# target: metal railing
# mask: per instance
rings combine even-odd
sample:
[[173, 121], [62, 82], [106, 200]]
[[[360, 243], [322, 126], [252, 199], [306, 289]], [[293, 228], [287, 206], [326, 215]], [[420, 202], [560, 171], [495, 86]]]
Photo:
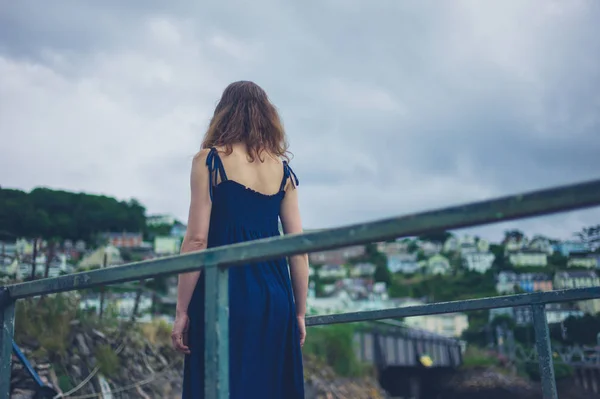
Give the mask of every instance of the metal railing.
[[[32, 281], [0, 287], [0, 322], [2, 326], [0, 337], [0, 398], [8, 398], [10, 389], [11, 357], [14, 322], [15, 300], [52, 293], [62, 292], [203, 269], [206, 273], [205, 330], [205, 396], [209, 399], [224, 399], [229, 397], [228, 267], [297, 254], [344, 247], [406, 236], [414, 236], [430, 232], [455, 229], [600, 205], [600, 179], [588, 182], [473, 203], [351, 226], [265, 239], [226, 246], [171, 257], [139, 262], [121, 266]], [[543, 395], [545, 399], [557, 398], [548, 327], [544, 305], [548, 303], [586, 300], [600, 297], [600, 287], [588, 288], [468, 300], [399, 308], [308, 317], [306, 321], [307, 326], [448, 313], [520, 306], [532, 306], [537, 349], [539, 358]]]

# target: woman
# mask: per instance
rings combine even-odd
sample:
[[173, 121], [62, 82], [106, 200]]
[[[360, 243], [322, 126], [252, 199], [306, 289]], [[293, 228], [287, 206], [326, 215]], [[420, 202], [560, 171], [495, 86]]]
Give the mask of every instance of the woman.
[[[263, 90], [253, 82], [241, 81], [227, 86], [216, 108], [200, 151], [193, 160], [191, 175], [191, 199], [187, 232], [182, 245], [181, 253], [279, 235], [278, 217], [286, 234], [302, 232], [297, 193], [298, 180], [287, 162], [287, 141], [278, 113]], [[304, 397], [302, 356], [301, 349], [306, 335], [305, 324], [306, 300], [308, 285], [308, 260], [306, 255], [290, 256], [289, 269], [285, 258], [233, 267], [229, 270], [230, 394], [231, 399], [295, 399]], [[202, 272], [191, 272], [179, 275], [177, 308], [172, 337], [174, 348], [185, 354], [183, 399], [204, 398], [204, 280]]]

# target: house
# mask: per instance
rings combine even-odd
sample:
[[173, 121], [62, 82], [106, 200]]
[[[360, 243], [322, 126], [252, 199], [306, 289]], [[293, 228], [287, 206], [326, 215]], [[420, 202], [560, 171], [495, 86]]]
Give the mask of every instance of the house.
[[498, 274], [497, 278], [496, 291], [500, 294], [510, 294], [515, 293], [515, 289], [517, 288], [525, 292], [551, 291], [553, 288], [553, 282], [549, 275], [542, 273], [524, 273], [518, 274], [513, 272], [503, 271]]
[[107, 245], [99, 248], [83, 257], [78, 266], [81, 268], [93, 268], [102, 267], [106, 261], [106, 266], [111, 266], [120, 265], [124, 263], [120, 251], [117, 247], [111, 245]]
[[158, 236], [154, 238], [154, 246], [153, 244], [154, 252], [158, 255], [171, 255], [176, 254], [180, 252], [181, 243], [181, 239], [179, 237], [165, 236]]
[[480, 253], [481, 252], [488, 252], [490, 247], [490, 243], [486, 240], [482, 239], [479, 239], [477, 242], [477, 247]]
[[596, 269], [598, 266], [598, 262], [597, 255], [587, 252], [571, 252], [567, 261], [567, 267], [572, 268], [570, 267], [575, 267], [591, 269]]
[[370, 263], [358, 263], [350, 268], [350, 276], [353, 277], [360, 277], [371, 276], [375, 273], [376, 267], [374, 264]]
[[476, 244], [474, 243], [466, 242], [462, 242], [460, 245], [460, 251], [461, 257], [464, 257], [468, 255], [473, 253], [477, 253], [479, 250]]
[[[408, 317], [403, 320], [410, 327], [427, 331], [449, 337], [460, 337], [464, 331], [468, 328], [469, 324], [467, 315], [463, 313], [452, 313], [448, 314], [432, 315]], [[416, 306], [424, 305], [426, 302], [410, 298], [410, 299], [403, 301], [398, 304], [399, 307]]]
[[[548, 324], [557, 323], [561, 323], [569, 317], [579, 317], [583, 316], [583, 312], [575, 307], [566, 304], [558, 303], [554, 303], [552, 304], [546, 304], [545, 307]], [[524, 325], [531, 324], [533, 319], [532, 316], [532, 311], [530, 306], [522, 306], [520, 307], [515, 307], [505, 312], [508, 315], [514, 319], [516, 324], [521, 326]], [[496, 316], [499, 312], [495, 312]]]
[[443, 247], [443, 251], [446, 252], [455, 252], [459, 250], [459, 248], [460, 242], [458, 238], [454, 236], [450, 236], [445, 242]]
[[[65, 254], [55, 254], [50, 261], [48, 265], [48, 277], [58, 277], [62, 273], [66, 273], [70, 272], [70, 268], [67, 264]], [[32, 256], [26, 254], [18, 263], [16, 270], [16, 278], [22, 280], [31, 276], [34, 261]], [[44, 277], [46, 268], [47, 258], [45, 254], [36, 255], [35, 264], [35, 273], [36, 277]]]
[[18, 255], [16, 242], [10, 243], [12, 242], [0, 242], [0, 266], [10, 265]]
[[387, 254], [387, 268], [393, 273], [402, 273], [411, 274], [417, 272], [420, 268], [417, 262], [417, 253], [408, 254], [410, 253], [403, 253], [399, 254]]
[[395, 241], [393, 242], [381, 242], [377, 243], [377, 251], [386, 255], [407, 253], [409, 244], [404, 241]]
[[437, 254], [429, 258], [426, 264], [428, 274], [441, 274], [443, 275], [449, 273], [451, 269], [450, 261], [445, 257], [441, 255]]
[[518, 274], [514, 272], [508, 271], [502, 271], [497, 275], [496, 280], [496, 292], [500, 294], [510, 294], [515, 292], [515, 288], [517, 284]]
[[563, 256], [568, 257], [571, 252], [587, 252], [591, 250], [588, 243], [577, 241], [562, 241], [564, 242], [559, 242], [553, 245], [553, 250], [560, 252]]
[[146, 224], [149, 226], [154, 226], [167, 225], [171, 226], [175, 224], [176, 221], [174, 216], [166, 214], [157, 214], [155, 215], [151, 215], [147, 217], [146, 218]]
[[187, 230], [187, 226], [181, 223], [177, 222], [175, 222], [172, 227], [169, 233], [171, 237], [175, 237], [183, 239], [185, 236]]
[[495, 255], [490, 252], [470, 252], [462, 255], [463, 264], [468, 270], [475, 271], [480, 273], [484, 273], [491, 268], [495, 259]]
[[327, 264], [322, 266], [317, 270], [317, 274], [320, 278], [327, 279], [341, 279], [347, 277], [347, 271], [345, 267], [341, 265], [335, 264]]
[[509, 262], [516, 267], [543, 267], [547, 266], [548, 262], [548, 254], [544, 252], [538, 250], [528, 249], [521, 249], [517, 251], [509, 253]]
[[600, 286], [600, 279], [597, 274], [593, 271], [564, 271], [560, 272], [557, 272], [554, 279], [554, 289], [563, 289], [580, 288], [593, 287]]
[[310, 253], [309, 258], [312, 263], [319, 264], [334, 264], [341, 265], [347, 262], [348, 260], [362, 256], [365, 254], [365, 247], [361, 245], [359, 246], [354, 246], [333, 250]]
[[[600, 279], [596, 273], [597, 272], [591, 271], [565, 271], [556, 273], [554, 281], [555, 289], [565, 289], [578, 288], [595, 287], [600, 286]], [[585, 313], [595, 314], [600, 311], [600, 299], [595, 299], [591, 300], [577, 302], [578, 307]]]
[[111, 232], [103, 234], [108, 244], [117, 248], [137, 248], [142, 246], [143, 238], [142, 233], [126, 232], [119, 233], [115, 232]]
[[443, 246], [440, 244], [429, 241], [418, 241], [418, 246], [421, 250], [425, 256], [431, 256], [437, 254], [441, 251]]
[[547, 253], [548, 255], [552, 255], [554, 253], [554, 249], [552, 245], [550, 240], [548, 238], [541, 236], [534, 236], [532, 240], [530, 242], [528, 248], [536, 250]]
[[526, 237], [524, 237], [518, 238], [513, 236], [503, 241], [506, 253], [515, 252], [519, 251], [528, 247], [528, 241]]

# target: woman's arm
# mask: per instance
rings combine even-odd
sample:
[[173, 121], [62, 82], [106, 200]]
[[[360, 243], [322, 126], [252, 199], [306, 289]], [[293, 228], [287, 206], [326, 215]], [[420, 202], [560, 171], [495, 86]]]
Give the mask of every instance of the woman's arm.
[[[304, 317], [306, 313], [306, 304], [308, 288], [308, 277], [309, 273], [308, 266], [308, 254], [298, 254], [290, 257], [290, 272], [294, 297], [296, 305], [296, 312], [298, 317]], [[302, 232], [302, 225], [299, 208], [297, 188], [288, 182], [288, 186], [280, 210], [280, 216], [284, 234], [293, 234]]]
[[[188, 220], [187, 230], [181, 248], [181, 253], [193, 252], [205, 249], [207, 244], [211, 210], [212, 204], [209, 192], [209, 173], [205, 163], [209, 150], [206, 149], [199, 152], [193, 159], [190, 181], [191, 191], [191, 197]], [[197, 282], [201, 272], [197, 271], [179, 274], [178, 285], [178, 294], [176, 310], [176, 315], [182, 315], [187, 314], [188, 307]]]

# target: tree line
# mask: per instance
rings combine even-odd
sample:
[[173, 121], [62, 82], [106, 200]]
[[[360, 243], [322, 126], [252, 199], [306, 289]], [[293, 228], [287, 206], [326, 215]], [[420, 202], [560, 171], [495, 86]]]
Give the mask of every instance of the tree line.
[[120, 201], [111, 197], [100, 195], [95, 195], [42, 188], [35, 188], [30, 192], [0, 187], [0, 240], [12, 240], [23, 237], [28, 238], [41, 238], [49, 240], [81, 239], [87, 242], [93, 242], [99, 233], [110, 231], [119, 231], [144, 232], [146, 227], [145, 208], [139, 202], [134, 199], [127, 201]]

